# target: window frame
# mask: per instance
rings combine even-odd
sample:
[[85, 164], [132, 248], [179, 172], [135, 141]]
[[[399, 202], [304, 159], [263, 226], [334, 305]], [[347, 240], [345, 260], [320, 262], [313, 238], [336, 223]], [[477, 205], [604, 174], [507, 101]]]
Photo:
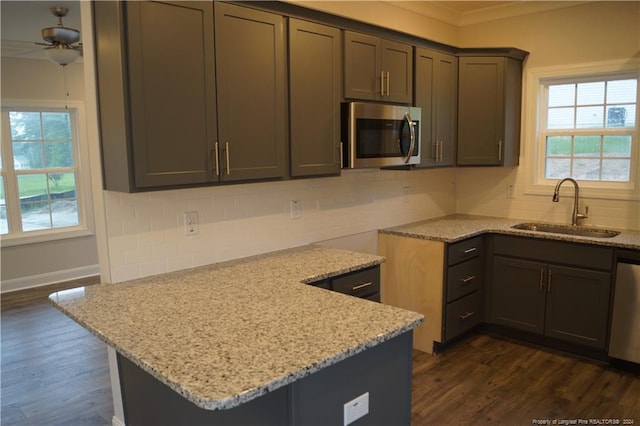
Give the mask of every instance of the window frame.
[[[630, 60], [536, 68], [528, 70], [525, 76], [524, 132], [525, 158], [531, 160], [522, 163], [525, 167], [524, 193], [532, 195], [549, 195], [559, 179], [545, 179], [546, 139], [547, 132], [546, 123], [547, 100], [546, 87], [547, 83], [566, 82], [578, 82], [597, 78], [610, 79], [638, 78], [636, 105], [636, 128], [610, 129], [608, 134], [631, 133], [632, 137], [630, 176], [629, 182], [618, 182], [579, 180], [581, 191], [581, 197], [590, 198], [624, 200], [640, 200], [640, 137], [639, 133], [640, 103], [640, 61], [634, 59]], [[593, 129], [574, 129], [566, 132], [567, 135], [578, 135], [593, 132]]]
[[[7, 201], [7, 216], [9, 223], [9, 233], [0, 235], [0, 246], [5, 247], [36, 243], [94, 235], [94, 227], [91, 190], [91, 179], [87, 144], [82, 142], [86, 140], [86, 124], [83, 102], [75, 101], [62, 102], [29, 100], [3, 100], [2, 111], [2, 140], [11, 142], [8, 113], [14, 110], [40, 112], [59, 111], [68, 111], [71, 115], [71, 124], [72, 140], [77, 172], [76, 183], [76, 188], [78, 207], [78, 225], [30, 231], [26, 231], [11, 229], [11, 223], [21, 223], [17, 189], [17, 174], [12, 160], [10, 165], [3, 163], [2, 174], [5, 185], [5, 195], [7, 200], [11, 199], [16, 201], [12, 205]], [[3, 158], [12, 158], [10, 143], [5, 143], [0, 147]]]

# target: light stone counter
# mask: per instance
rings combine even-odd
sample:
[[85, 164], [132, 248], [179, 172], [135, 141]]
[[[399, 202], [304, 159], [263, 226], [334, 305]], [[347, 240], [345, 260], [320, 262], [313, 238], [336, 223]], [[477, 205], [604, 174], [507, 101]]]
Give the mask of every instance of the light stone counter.
[[54, 305], [144, 370], [198, 406], [210, 410], [232, 408], [322, 369], [413, 329], [422, 323], [423, 316], [416, 313], [302, 284], [380, 264], [384, 257], [316, 246], [307, 246], [244, 259], [116, 284], [102, 284], [54, 293], [49, 297]]
[[640, 250], [640, 231], [617, 230], [620, 234], [611, 238], [598, 238], [513, 229], [512, 226], [521, 223], [532, 222], [527, 220], [465, 215], [452, 215], [443, 217], [380, 230], [382, 233], [440, 241], [451, 243], [471, 237], [487, 233], [494, 233], [582, 243], [630, 249]]

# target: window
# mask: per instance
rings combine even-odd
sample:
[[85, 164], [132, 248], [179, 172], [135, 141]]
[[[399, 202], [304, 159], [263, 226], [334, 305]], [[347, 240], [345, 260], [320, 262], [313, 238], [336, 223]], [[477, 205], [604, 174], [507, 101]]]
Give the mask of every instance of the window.
[[544, 83], [546, 91], [544, 116], [546, 124], [542, 136], [545, 146], [545, 178], [552, 179], [571, 177], [581, 180], [619, 182], [630, 182], [631, 150], [636, 122], [636, 107], [637, 79], [619, 79], [601, 80], [600, 78], [596, 81], [576, 82], [550, 82]]
[[527, 92], [532, 106], [537, 105], [527, 116], [525, 127], [526, 154], [535, 164], [527, 164], [528, 174], [526, 193], [548, 193], [548, 187], [565, 177], [571, 177], [579, 181], [581, 188], [587, 188], [586, 195], [607, 198], [638, 198], [639, 179], [638, 172], [640, 165], [638, 131], [638, 80], [640, 75], [637, 64], [617, 64], [610, 64], [558, 67], [551, 69], [530, 70], [527, 76], [528, 84]]
[[32, 236], [47, 236], [86, 229], [80, 178], [81, 178], [77, 126], [77, 109], [53, 108], [42, 109], [24, 108], [2, 108], [2, 129], [0, 167], [0, 234], [4, 240], [17, 239]]

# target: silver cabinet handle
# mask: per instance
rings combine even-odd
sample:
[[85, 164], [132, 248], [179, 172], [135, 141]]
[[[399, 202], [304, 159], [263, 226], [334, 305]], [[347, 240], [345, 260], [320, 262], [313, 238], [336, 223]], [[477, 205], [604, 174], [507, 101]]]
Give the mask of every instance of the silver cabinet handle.
[[216, 176], [219, 176], [220, 175], [219, 164], [219, 142], [216, 141], [214, 144], [214, 160], [215, 172]]
[[390, 74], [388, 70], [386, 73], [386, 95], [389, 96], [390, 94]]
[[461, 281], [463, 284], [464, 285], [468, 284], [477, 278], [475, 277], [477, 276], [467, 276], [469, 277], [462, 278]]
[[459, 317], [461, 320], [465, 320], [475, 315], [475, 312], [471, 311], [473, 312], [467, 312], [463, 314], [459, 315]]
[[471, 247], [471, 248], [464, 250], [464, 254], [468, 254], [473, 252], [477, 250], [477, 248], [475, 247]]
[[498, 161], [502, 161], [502, 140], [498, 141]]
[[359, 289], [365, 288], [374, 284], [371, 282], [367, 282], [365, 283], [353, 286], [352, 289], [352, 291], [361, 290]]
[[385, 89], [384, 82], [384, 72], [385, 71], [381, 70], [380, 77], [380, 90], [381, 96], [384, 96], [384, 87]]
[[540, 268], [540, 276], [539, 287], [540, 291], [543, 291], [544, 281], [544, 268]]
[[230, 175], [230, 161], [229, 146], [229, 142], [225, 142], [225, 150], [226, 170], [226, 175]]

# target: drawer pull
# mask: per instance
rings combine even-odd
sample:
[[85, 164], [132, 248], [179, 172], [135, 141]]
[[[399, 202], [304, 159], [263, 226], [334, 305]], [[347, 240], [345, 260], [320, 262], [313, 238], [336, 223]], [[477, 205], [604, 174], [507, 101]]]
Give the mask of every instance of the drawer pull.
[[461, 320], [465, 320], [475, 315], [475, 312], [466, 312], [466, 313], [459, 315], [459, 317]]
[[356, 291], [370, 286], [374, 284], [371, 282], [367, 282], [365, 283], [353, 286], [352, 289], [352, 291]]
[[476, 279], [476, 276], [469, 276], [465, 278], [462, 278], [461, 280], [463, 285], [466, 285], [470, 283], [471, 282]]
[[475, 247], [471, 247], [471, 248], [464, 250], [464, 254], [468, 254], [473, 252], [477, 250], [477, 248]]

